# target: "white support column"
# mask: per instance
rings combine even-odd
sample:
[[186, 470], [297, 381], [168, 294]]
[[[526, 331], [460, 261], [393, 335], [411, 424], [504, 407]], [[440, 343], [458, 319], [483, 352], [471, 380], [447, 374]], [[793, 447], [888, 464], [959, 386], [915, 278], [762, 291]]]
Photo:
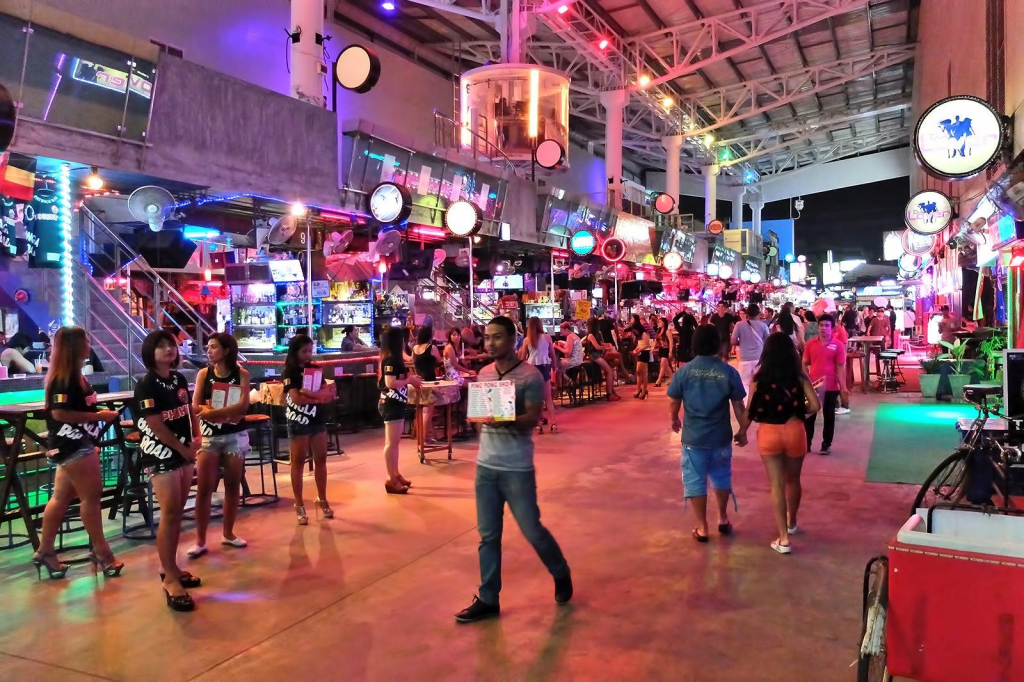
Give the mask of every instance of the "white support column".
[[762, 228], [761, 213], [765, 203], [763, 199], [759, 198], [751, 202], [752, 211], [753, 215], [752, 220], [752, 229], [755, 234], [762, 237]]
[[717, 177], [721, 168], [716, 164], [715, 165], [703, 166], [702, 171], [705, 183], [705, 226], [717, 217], [716, 207], [717, 197]]
[[293, 34], [299, 32], [299, 41], [290, 45], [290, 91], [292, 97], [324, 107], [325, 101], [323, 90], [323, 76], [319, 70], [323, 55], [323, 45], [317, 43], [316, 36], [324, 34], [324, 0], [292, 0], [289, 31]]
[[601, 102], [605, 109], [606, 120], [605, 143], [605, 176], [608, 183], [609, 197], [609, 205], [613, 204], [617, 206], [621, 205], [622, 187], [621, 181], [622, 173], [622, 145], [623, 113], [628, 97], [628, 91], [621, 89], [600, 92]]
[[685, 138], [682, 134], [663, 138], [662, 143], [666, 151], [666, 166], [665, 193], [670, 195], [676, 202], [671, 214], [679, 214], [678, 205], [680, 197], [680, 160], [682, 148]]
[[732, 223], [730, 227], [733, 229], [741, 229], [743, 225], [743, 198], [747, 188], [740, 186], [737, 194], [732, 201]]

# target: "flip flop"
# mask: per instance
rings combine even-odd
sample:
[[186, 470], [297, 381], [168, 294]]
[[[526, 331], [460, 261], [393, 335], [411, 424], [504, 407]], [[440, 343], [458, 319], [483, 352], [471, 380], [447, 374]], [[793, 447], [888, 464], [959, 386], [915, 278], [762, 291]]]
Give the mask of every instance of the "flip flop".
[[721, 535], [729, 535], [733, 532], [733, 527], [731, 523], [727, 522], [727, 523], [718, 525], [718, 530]]
[[697, 528], [695, 527], [692, 532], [692, 534], [695, 540], [700, 543], [707, 543], [709, 540], [708, 536], [704, 535], [700, 535]]

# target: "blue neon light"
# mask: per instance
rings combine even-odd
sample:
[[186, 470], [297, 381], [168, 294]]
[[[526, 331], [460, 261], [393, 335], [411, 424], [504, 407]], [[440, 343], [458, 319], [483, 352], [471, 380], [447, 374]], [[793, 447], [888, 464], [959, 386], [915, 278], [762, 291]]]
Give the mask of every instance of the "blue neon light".
[[191, 225], [185, 225], [182, 230], [183, 237], [193, 241], [199, 241], [213, 239], [222, 233], [217, 229]]

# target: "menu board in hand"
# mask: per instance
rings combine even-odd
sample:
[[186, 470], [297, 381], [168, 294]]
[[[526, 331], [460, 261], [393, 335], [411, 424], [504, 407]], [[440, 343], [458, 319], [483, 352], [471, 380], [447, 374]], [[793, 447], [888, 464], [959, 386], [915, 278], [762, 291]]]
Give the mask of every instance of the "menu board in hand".
[[468, 397], [467, 418], [468, 422], [513, 422], [516, 417], [516, 393], [514, 381], [487, 381], [468, 384]]
[[213, 409], [220, 409], [241, 403], [242, 391], [242, 386], [219, 382], [214, 382], [212, 386], [210, 404]]
[[303, 389], [310, 392], [317, 392], [322, 388], [323, 373], [322, 369], [308, 367], [304, 369], [303, 378]]

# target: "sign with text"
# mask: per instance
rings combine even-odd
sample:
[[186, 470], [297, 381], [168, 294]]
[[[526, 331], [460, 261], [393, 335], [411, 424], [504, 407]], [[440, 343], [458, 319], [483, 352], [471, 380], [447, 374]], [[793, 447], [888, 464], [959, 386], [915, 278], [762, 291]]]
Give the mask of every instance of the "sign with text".
[[942, 192], [934, 190], [924, 190], [911, 197], [905, 208], [905, 222], [908, 227], [915, 232], [925, 235], [937, 234], [947, 227], [952, 217], [952, 204], [950, 198]]
[[914, 133], [913, 144], [916, 157], [927, 172], [936, 177], [952, 179], [966, 179], [978, 174], [990, 166], [998, 155], [1005, 141], [1006, 130], [1003, 119], [999, 112], [987, 102], [977, 97], [962, 95], [942, 99], [927, 109], [919, 120]]

